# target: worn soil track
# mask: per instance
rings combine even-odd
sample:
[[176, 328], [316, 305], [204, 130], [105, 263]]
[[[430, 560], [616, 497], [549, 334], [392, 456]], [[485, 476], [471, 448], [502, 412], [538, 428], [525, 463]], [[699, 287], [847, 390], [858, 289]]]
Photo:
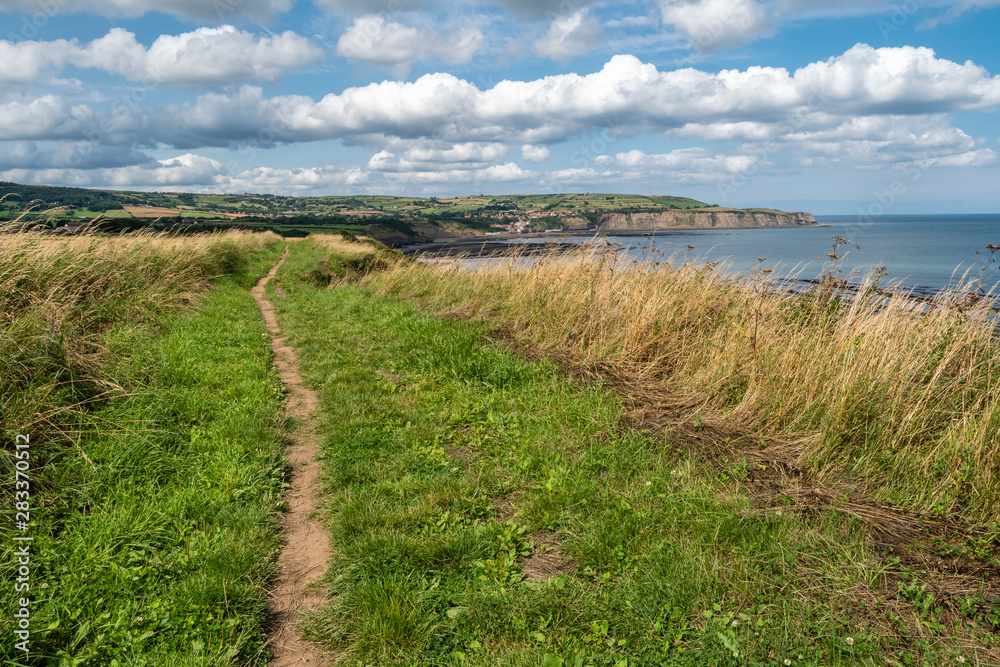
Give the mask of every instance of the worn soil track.
[[287, 248], [285, 255], [251, 291], [259, 306], [271, 337], [275, 361], [287, 394], [287, 413], [292, 418], [294, 427], [287, 455], [291, 468], [287, 501], [290, 508], [282, 523], [286, 543], [278, 557], [278, 579], [272, 592], [271, 609], [274, 619], [270, 639], [271, 648], [275, 656], [269, 664], [275, 667], [307, 666], [327, 665], [319, 647], [301, 638], [295, 627], [303, 612], [316, 611], [326, 600], [321, 591], [309, 586], [325, 572], [330, 555], [329, 537], [318, 519], [313, 517], [319, 495], [319, 468], [316, 429], [316, 414], [319, 404], [317, 393], [304, 386], [295, 353], [282, 336], [275, 310], [266, 296], [266, 286], [275, 276], [288, 254]]

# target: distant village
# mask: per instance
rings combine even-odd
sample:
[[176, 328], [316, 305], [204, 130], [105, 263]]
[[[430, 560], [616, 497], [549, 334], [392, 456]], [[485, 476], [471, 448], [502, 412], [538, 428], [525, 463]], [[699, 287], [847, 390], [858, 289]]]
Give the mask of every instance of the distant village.
[[[466, 212], [462, 217], [467, 220], [474, 217], [498, 220], [489, 226], [499, 232], [514, 233], [524, 233], [537, 230], [537, 225], [532, 229], [533, 223], [540, 220], [578, 216], [581, 212], [563, 209], [561, 210], [527, 211], [486, 211]], [[201, 210], [198, 212], [218, 214], [220, 218], [184, 218], [185, 224], [196, 225], [202, 224], [207, 225], [230, 222], [233, 217], [245, 217], [246, 213], [234, 214], [219, 210]], [[343, 211], [329, 209], [328, 214], [352, 215], [365, 217], [381, 213], [396, 214], [405, 219], [417, 219], [420, 215], [407, 212], [389, 212], [372, 208], [367, 210]], [[251, 214], [257, 218], [276, 220], [302, 215], [302, 212], [290, 211], [264, 212]], [[76, 233], [82, 231], [89, 221], [70, 221], [56, 228], [65, 233]], [[136, 219], [151, 220], [166, 217], [162, 212], [157, 215], [136, 215]], [[598, 209], [589, 209], [590, 213]]]

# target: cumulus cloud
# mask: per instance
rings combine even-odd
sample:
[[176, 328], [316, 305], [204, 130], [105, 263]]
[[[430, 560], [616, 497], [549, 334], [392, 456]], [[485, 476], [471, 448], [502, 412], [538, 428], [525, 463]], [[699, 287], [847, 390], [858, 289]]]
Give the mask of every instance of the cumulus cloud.
[[762, 3], [755, 0], [660, 0], [663, 22], [674, 27], [690, 39], [693, 49], [704, 52], [720, 51], [752, 41], [773, 31], [774, 22]]
[[88, 138], [86, 133], [101, 127], [101, 143], [167, 145], [191, 151], [203, 146], [290, 143], [332, 139], [399, 152], [396, 144], [430, 139], [445, 145], [545, 145], [593, 131], [607, 132], [613, 137], [652, 132], [675, 134], [678, 138], [759, 141], [789, 134], [800, 128], [815, 130], [833, 127], [851, 117], [884, 116], [922, 116], [953, 111], [992, 111], [1000, 108], [1000, 78], [969, 62], [961, 64], [936, 57], [930, 49], [908, 47], [875, 49], [859, 44], [840, 56], [790, 72], [782, 68], [760, 67], [711, 73], [688, 68], [664, 72], [631, 56], [615, 56], [599, 71], [586, 75], [568, 74], [527, 81], [503, 81], [485, 90], [447, 73], [427, 74], [412, 82], [386, 81], [327, 95], [318, 101], [306, 96], [266, 97], [260, 87], [246, 86], [201, 95], [195, 101], [149, 110], [123, 104], [110, 116], [50, 95], [35, 100], [0, 103], [0, 139]]
[[546, 35], [534, 42], [533, 47], [537, 54], [562, 62], [567, 62], [576, 56], [588, 52], [604, 38], [601, 26], [597, 19], [591, 14], [588, 8], [582, 8], [567, 16], [558, 17], [553, 20]]
[[430, 3], [423, 0], [314, 0], [317, 5], [333, 12], [344, 12], [358, 14], [372, 14], [382, 12], [396, 12], [416, 10], [422, 9]]
[[980, 166], [993, 162], [997, 155], [988, 148], [977, 148], [977, 141], [959, 128], [952, 127], [944, 114], [921, 117], [879, 116], [846, 119], [830, 127], [819, 129], [807, 129], [789, 134], [781, 139], [806, 156], [810, 164], [842, 164], [862, 168], [918, 164], [928, 166]]
[[841, 56], [809, 65], [796, 72], [795, 79], [802, 89], [814, 91], [817, 95], [826, 96], [844, 108], [874, 110], [881, 112], [918, 113], [952, 110], [976, 110], [995, 109], [1000, 103], [1000, 77], [990, 77], [988, 72], [970, 61], [960, 64], [936, 57], [933, 49], [910, 47], [876, 49], [860, 43]]
[[745, 155], [713, 154], [704, 148], [679, 149], [665, 154], [647, 154], [639, 150], [619, 153], [614, 156], [601, 156], [595, 161], [602, 166], [617, 166], [625, 169], [627, 173], [640, 174], [644, 176], [655, 175], [680, 183], [703, 183], [714, 182], [745, 170], [755, 163], [755, 156]]
[[161, 12], [186, 18], [224, 22], [234, 17], [244, 16], [257, 20], [268, 20], [276, 14], [289, 11], [292, 6], [291, 0], [214, 0], [210, 2], [205, 0], [71, 0], [0, 0], [0, 10], [22, 10], [35, 14], [42, 12], [51, 17], [62, 13], [91, 11], [110, 16], [122, 16], [135, 17], [151, 12]]
[[543, 146], [536, 146], [529, 144], [524, 144], [521, 148], [523, 159], [529, 162], [536, 163], [544, 161], [550, 157], [550, 149]]
[[449, 35], [442, 35], [431, 29], [410, 27], [394, 22], [387, 22], [383, 16], [367, 15], [357, 19], [338, 40], [337, 55], [380, 65], [391, 66], [405, 74], [416, 62], [431, 58], [439, 58], [447, 62], [455, 64], [468, 62], [484, 48], [485, 40], [480, 29], [470, 27], [462, 28]]
[[522, 180], [531, 176], [532, 172], [523, 169], [515, 163], [502, 161], [508, 152], [504, 144], [468, 142], [447, 147], [420, 145], [411, 146], [398, 159], [393, 152], [384, 150], [374, 154], [365, 167], [368, 172], [389, 182], [401, 185], [416, 184], [449, 183], [505, 182]]
[[260, 37], [227, 25], [219, 28], [203, 28], [176, 36], [162, 35], [147, 49], [137, 43], [133, 34], [121, 29], [114, 29], [106, 36], [87, 45], [74, 59], [76, 66], [91, 67], [121, 74], [132, 80], [166, 84], [225, 83], [244, 80], [259, 81], [275, 81], [284, 71], [299, 69], [316, 60], [323, 52], [304, 38], [290, 31], [267, 37]]
[[174, 158], [130, 166], [93, 169], [69, 168], [55, 168], [34, 170], [23, 168], [10, 169], [0, 172], [0, 178], [25, 183], [58, 183], [66, 185], [84, 187], [143, 188], [156, 189], [164, 187], [186, 186], [190, 188], [201, 188], [213, 183], [221, 183], [227, 180], [224, 166], [212, 159], [194, 154], [186, 154]]
[[437, 147], [414, 146], [408, 149], [402, 157], [401, 162], [411, 169], [439, 165], [461, 165], [480, 166], [493, 163], [504, 158], [507, 153], [507, 146], [501, 143], [490, 143], [466, 142], [443, 148]]
[[30, 41], [17, 43], [5, 40], [0, 40], [0, 60], [4, 65], [0, 70], [0, 84], [9, 83], [26, 83], [38, 80], [44, 72], [60, 69], [65, 65], [64, 51], [73, 45], [65, 40], [53, 42], [40, 42]]
[[440, 187], [457, 188], [497, 183], [530, 182], [539, 176], [510, 162], [482, 167], [421, 170], [397, 168], [391, 155], [375, 155], [366, 166], [340, 169], [330, 166], [301, 169], [254, 168], [232, 176], [229, 180], [229, 191], [295, 192], [301, 194], [326, 194], [333, 190], [398, 192], [403, 189], [412, 190], [437, 191]]
[[48, 94], [26, 102], [16, 100], [0, 104], [0, 140], [40, 139], [38, 140], [82, 139], [85, 131], [96, 123], [97, 115], [93, 109], [86, 105], [73, 105], [59, 96]]
[[918, 28], [933, 28], [952, 21], [967, 13], [1000, 5], [1000, 0], [918, 0], [914, 2], [901, 2], [897, 0], [658, 0], [663, 22], [673, 27], [688, 38], [694, 50], [704, 52], [721, 51], [742, 45], [773, 33], [780, 24], [795, 21], [862, 16], [880, 17], [877, 27], [885, 35], [898, 31], [903, 25], [938, 10], [936, 14], [922, 21]]
[[409, 172], [443, 170], [467, 170], [487, 167], [504, 158], [507, 153], [507, 147], [500, 143], [492, 143], [484, 144], [476, 142], [461, 143], [446, 147], [429, 146], [420, 144], [408, 148], [398, 160], [391, 151], [385, 150], [378, 152], [369, 161], [368, 168], [375, 171]]
[[[597, 0], [468, 0], [468, 4], [483, 5], [490, 5], [503, 8], [522, 19], [533, 20], [560, 14], [566, 14], [569, 7], [570, 11], [593, 3]], [[388, 11], [394, 13], [402, 11], [421, 10], [433, 4], [425, 0], [393, 0], [388, 3], [384, 0], [316, 0], [317, 4], [331, 11], [359, 14], [368, 14]]]
[[115, 146], [105, 146], [88, 142], [51, 142], [41, 145], [33, 141], [17, 141], [7, 149], [0, 149], [0, 170], [19, 168], [36, 170], [45, 169], [91, 169], [110, 168], [153, 163], [152, 157], [133, 149], [125, 149]]
[[183, 85], [277, 80], [284, 71], [302, 68], [317, 59], [323, 52], [304, 38], [291, 31], [263, 38], [227, 25], [219, 28], [203, 28], [178, 35], [162, 35], [148, 48], [138, 43], [134, 34], [123, 29], [114, 28], [105, 36], [83, 45], [75, 41], [59, 40], [48, 42], [27, 41], [16, 43], [0, 40], [0, 59], [16, 66], [4, 68], [0, 75], [0, 82], [21, 83], [36, 80], [44, 70], [55, 73], [71, 64], [80, 68], [91, 68], [122, 75], [133, 81], [147, 82], [154, 85]]

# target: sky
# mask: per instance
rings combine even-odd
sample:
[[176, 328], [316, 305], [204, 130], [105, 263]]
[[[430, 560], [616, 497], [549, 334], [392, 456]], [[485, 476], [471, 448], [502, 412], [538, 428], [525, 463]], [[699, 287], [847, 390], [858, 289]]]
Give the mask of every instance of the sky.
[[999, 213], [1000, 198], [1000, 0], [460, 0], [0, 0], [0, 181], [153, 191], [314, 195], [360, 194], [433, 195], [599, 192], [684, 196], [731, 207], [767, 207], [826, 214]]

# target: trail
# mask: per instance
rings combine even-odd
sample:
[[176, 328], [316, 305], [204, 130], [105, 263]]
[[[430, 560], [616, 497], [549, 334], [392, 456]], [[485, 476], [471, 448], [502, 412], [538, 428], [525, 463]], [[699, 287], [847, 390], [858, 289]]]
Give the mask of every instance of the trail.
[[320, 522], [310, 516], [315, 510], [319, 496], [319, 471], [316, 418], [319, 401], [315, 392], [303, 385], [295, 353], [282, 336], [275, 310], [266, 296], [266, 286], [274, 277], [288, 256], [287, 247], [285, 255], [251, 291], [259, 306], [270, 335], [275, 361], [288, 397], [286, 409], [295, 425], [287, 455], [292, 468], [287, 499], [290, 508], [283, 521], [283, 532], [287, 542], [278, 555], [278, 578], [272, 594], [271, 610], [275, 620], [270, 639], [271, 648], [275, 656], [269, 664], [273, 667], [287, 667], [305, 665], [313, 667], [327, 664], [318, 646], [302, 639], [294, 627], [303, 612], [317, 610], [327, 600], [321, 592], [306, 591], [307, 586], [324, 574], [330, 555], [329, 537]]

